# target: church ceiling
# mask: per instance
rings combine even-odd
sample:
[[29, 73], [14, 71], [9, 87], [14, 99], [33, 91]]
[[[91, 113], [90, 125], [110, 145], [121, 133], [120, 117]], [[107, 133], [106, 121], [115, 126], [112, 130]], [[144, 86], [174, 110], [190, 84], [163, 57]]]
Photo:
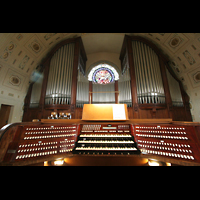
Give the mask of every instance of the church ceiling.
[[21, 92], [25, 87], [24, 92], [27, 88], [27, 84], [31, 77], [32, 72], [35, 70], [42, 60], [55, 45], [65, 39], [75, 37], [81, 36], [82, 38], [85, 49], [87, 55], [100, 52], [107, 52], [119, 54], [122, 46], [123, 39], [125, 34], [130, 35], [138, 35], [148, 39], [155, 43], [170, 60], [169, 64], [183, 84], [186, 90], [200, 91], [200, 33], [0, 33], [0, 88], [7, 87]]

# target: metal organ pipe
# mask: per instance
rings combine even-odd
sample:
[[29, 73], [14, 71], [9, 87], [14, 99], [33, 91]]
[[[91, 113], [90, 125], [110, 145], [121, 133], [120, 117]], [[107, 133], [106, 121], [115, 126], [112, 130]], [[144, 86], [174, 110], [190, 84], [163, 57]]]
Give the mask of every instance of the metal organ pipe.
[[89, 95], [88, 97], [89, 89], [89, 82], [86, 77], [84, 77], [80, 71], [79, 69], [78, 74], [77, 90], [76, 103], [76, 107], [83, 107], [83, 104], [85, 104], [89, 103]]
[[[142, 89], [141, 92], [141, 96], [146, 93], [145, 80], [143, 72], [142, 68], [143, 69], [140, 65], [140, 58], [141, 56], [139, 54], [138, 44], [136, 44], [137, 46], [137, 52], [138, 52], [137, 56], [139, 69], [140, 75], [139, 80], [138, 80], [140, 84]], [[142, 103], [144, 103], [146, 101], [144, 97], [142, 97]]]
[[[141, 69], [142, 68], [138, 67], [137, 68], [135, 67], [136, 80], [136, 83], [138, 83], [137, 86], [137, 92], [138, 96], [141, 96], [141, 94], [143, 91], [142, 85], [140, 85], [140, 82], [142, 82]], [[133, 54], [135, 55], [134, 60], [134, 65], [136, 66], [137, 65], [139, 66], [138, 58], [138, 54], [137, 43], [132, 43]], [[142, 98], [139, 98], [138, 101], [139, 103], [141, 99], [141, 103], [142, 102]], [[141, 79], [141, 81], [137, 80], [140, 79]]]
[[134, 61], [134, 65], [136, 76], [137, 91], [138, 101], [140, 103], [165, 103], [165, 97], [162, 79], [160, 70], [159, 61], [157, 54], [147, 45], [142, 42], [138, 41], [132, 41], [132, 45]]
[[[157, 80], [155, 76], [156, 72], [155, 68], [153, 67], [151, 69], [152, 74], [151, 72], [152, 80], [152, 86], [151, 93], [156, 93], [158, 92], [157, 87], [158, 83], [157, 85]], [[150, 66], [155, 66], [154, 65], [153, 60], [152, 62], [153, 57], [152, 53], [153, 53], [152, 49], [147, 46], [148, 52], [149, 52], [148, 55], [148, 61]], [[157, 97], [153, 98], [153, 102], [151, 103], [157, 103], [157, 98], [155, 98]]]
[[[64, 86], [63, 82], [64, 78], [63, 75], [64, 77], [64, 64], [63, 66], [64, 59], [64, 55], [62, 55], [66, 52], [64, 52], [65, 50], [65, 48], [62, 52], [61, 58], [60, 61], [61, 66], [60, 73], [60, 80], [59, 89], [59, 93], [63, 94], [63, 90]], [[63, 104], [63, 98], [60, 98], [59, 100], [59, 104]]]
[[[70, 56], [68, 58], [69, 66], [71, 66], [69, 69], [68, 78], [69, 82], [72, 83], [72, 79], [73, 65], [73, 59], [69, 59], [72, 57], [74, 58], [74, 45], [72, 49], [71, 47], [69, 50], [70, 53], [69, 54]], [[71, 96], [71, 83], [70, 86], [68, 83], [68, 94], [66, 95]]]
[[92, 102], [95, 103], [115, 103], [115, 93], [108, 93], [112, 91], [114, 92], [115, 91], [114, 87], [114, 83], [108, 83], [110, 84], [103, 85], [97, 84], [93, 84], [93, 92], [102, 92], [100, 93], [93, 93], [93, 98]]
[[[69, 72], [67, 72], [69, 68], [65, 68], [64, 66], [63, 71], [63, 75], [64, 75], [63, 79], [64, 85], [63, 86], [62, 92], [63, 94], [67, 94], [67, 87], [64, 87], [66, 85], [67, 85], [66, 81], [64, 80], [68, 80], [66, 78], [68, 73]], [[67, 99], [65, 98], [63, 98], [63, 100], [62, 104], [68, 104]], [[68, 49], [66, 48], [65, 47], [64, 52], [65, 50], [64, 55], [68, 54]], [[63, 58], [63, 63], [64, 61], [64, 56]]]
[[132, 43], [133, 47], [133, 54], [135, 55], [134, 60], [134, 65], [139, 67], [135, 67], [136, 77], [137, 88], [138, 100], [139, 103], [143, 103], [144, 101], [144, 97], [142, 97], [143, 92], [144, 94], [143, 84], [144, 86], [143, 81], [143, 76], [141, 72], [141, 69], [139, 61], [138, 48], [138, 44], [136, 43]]
[[179, 83], [170, 73], [166, 67], [165, 65], [165, 68], [166, 72], [169, 85], [170, 94], [172, 99], [172, 102], [173, 106], [180, 107], [184, 106], [183, 103], [180, 87]]
[[146, 60], [145, 60], [146, 58], [144, 52], [143, 45], [141, 42], [140, 45], [141, 55], [142, 53], [141, 65], [143, 66], [142, 70], [143, 68], [144, 78], [145, 76], [144, 80], [146, 85], [145, 84], [146, 90], [146, 98], [145, 96], [146, 103], [149, 102], [150, 102], [150, 92], [149, 83], [150, 85], [149, 76], [150, 78], [149, 74], [148, 69], [146, 65]]
[[[151, 77], [152, 75], [152, 81], [153, 85], [151, 93], [156, 94], [158, 94], [159, 89], [158, 88], [159, 83], [158, 82], [157, 73], [157, 69], [154, 67], [152, 67], [152, 72]], [[152, 49], [148, 47], [148, 51], [149, 61], [150, 66], [155, 66], [154, 57], [153, 51]], [[154, 95], [152, 99], [152, 103], [158, 103], [158, 100], [156, 95]]]
[[71, 93], [72, 77], [73, 64], [74, 56], [74, 43], [70, 43], [63, 46], [55, 52], [51, 59], [50, 64], [49, 74], [48, 78], [46, 94], [45, 100], [45, 104], [70, 104]]
[[148, 57], [149, 53], [148, 49], [147, 51], [147, 47], [148, 46], [144, 45], [144, 51], [146, 52], [144, 52], [146, 56], [146, 64], [148, 71], [147, 69], [147, 74], [146, 72], [148, 79], [149, 77], [148, 88], [149, 86], [148, 93], [148, 102], [149, 102], [153, 101], [151, 99], [151, 94], [153, 91], [153, 75], [152, 70], [150, 66]]
[[128, 107], [131, 107], [132, 105], [132, 101], [131, 90], [130, 77], [129, 70], [127, 67], [124, 73], [119, 80], [118, 84], [119, 90], [119, 103], [123, 103], [127, 104]]

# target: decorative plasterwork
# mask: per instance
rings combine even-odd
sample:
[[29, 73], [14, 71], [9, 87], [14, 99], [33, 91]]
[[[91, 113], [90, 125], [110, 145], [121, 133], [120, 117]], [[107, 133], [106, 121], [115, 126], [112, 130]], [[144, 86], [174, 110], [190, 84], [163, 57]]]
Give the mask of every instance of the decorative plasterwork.
[[25, 81], [25, 76], [24, 76], [13, 70], [9, 68], [7, 72], [3, 81], [3, 84], [1, 85], [17, 90], [21, 91], [20, 90], [22, 89], [24, 81]]
[[188, 42], [188, 38], [184, 35], [183, 34], [179, 34], [175, 33], [176, 34], [171, 34], [169, 38], [164, 42], [164, 45], [173, 53], [177, 52], [182, 46]]
[[200, 68], [196, 68], [198, 69], [195, 69], [189, 72], [188, 75], [189, 79], [191, 84], [194, 89], [200, 86]]

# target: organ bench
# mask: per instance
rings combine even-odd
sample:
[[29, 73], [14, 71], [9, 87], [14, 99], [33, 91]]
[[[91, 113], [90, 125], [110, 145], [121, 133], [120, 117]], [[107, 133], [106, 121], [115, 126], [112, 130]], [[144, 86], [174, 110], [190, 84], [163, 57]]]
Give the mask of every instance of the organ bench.
[[43, 119], [38, 122], [30, 122], [14, 123], [3, 127], [0, 131], [0, 165], [10, 165], [14, 166], [27, 165], [59, 165], [59, 164], [71, 166], [72, 165], [135, 165], [144, 166], [148, 165], [148, 161], [155, 160], [162, 165], [169, 162], [173, 165], [200, 165], [200, 123], [173, 121], [170, 119], [132, 119], [125, 121], [85, 121], [78, 119]]

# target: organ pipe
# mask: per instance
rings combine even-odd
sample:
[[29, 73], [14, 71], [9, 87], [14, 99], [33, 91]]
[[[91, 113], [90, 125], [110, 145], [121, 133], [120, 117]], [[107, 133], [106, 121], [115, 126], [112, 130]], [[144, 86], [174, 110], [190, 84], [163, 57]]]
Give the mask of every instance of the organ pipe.
[[157, 54], [147, 45], [142, 42], [138, 41], [132, 41], [133, 56], [134, 60], [134, 65], [136, 77], [137, 93], [138, 103], [142, 104], [145, 103], [165, 103], [165, 97], [162, 79], [160, 70], [159, 61]]
[[165, 66], [168, 81], [170, 93], [172, 101], [172, 105], [175, 106], [179, 107], [183, 106], [183, 102], [181, 92], [179, 83], [169, 72]]
[[131, 87], [130, 80], [129, 68], [126, 68], [124, 73], [121, 77], [118, 82], [119, 92], [119, 103], [122, 103], [127, 104], [128, 107], [131, 107], [132, 105]]
[[49, 74], [47, 85], [45, 101], [45, 104], [70, 104], [71, 95], [72, 77], [73, 66], [74, 54], [74, 47], [75, 47], [74, 43], [70, 43], [63, 46], [59, 49], [57, 50], [53, 56], [50, 61], [50, 65]]
[[89, 95], [88, 97], [89, 89], [89, 82], [86, 77], [85, 78], [79, 69], [78, 74], [77, 90], [76, 101], [76, 107], [83, 107], [83, 104], [87, 104], [89, 101]]
[[[115, 103], [115, 95], [114, 90], [115, 92], [114, 83], [110, 83], [108, 84], [103, 85], [99, 84], [93, 84], [93, 92], [102, 92], [100, 93], [93, 93], [93, 98], [92, 102], [95, 104], [96, 103]], [[104, 92], [106, 93], [103, 93]]]

